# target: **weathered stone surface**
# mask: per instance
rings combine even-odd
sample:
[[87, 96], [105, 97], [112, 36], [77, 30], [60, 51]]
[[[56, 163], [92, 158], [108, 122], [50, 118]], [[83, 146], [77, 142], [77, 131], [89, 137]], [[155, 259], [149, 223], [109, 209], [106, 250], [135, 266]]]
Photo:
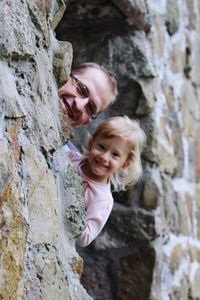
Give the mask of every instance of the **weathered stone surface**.
[[111, 264], [112, 258], [108, 252], [104, 252], [95, 253], [93, 250], [93, 254], [89, 255], [85, 255], [84, 251], [82, 254], [82, 249], [78, 250], [81, 254], [84, 260], [84, 270], [83, 274], [81, 278], [81, 283], [86, 287], [88, 292], [92, 297], [92, 299], [96, 299], [99, 300], [109, 298], [113, 299], [113, 293], [112, 289], [111, 282], [108, 270], [112, 271], [111, 270]]
[[12, 151], [9, 146], [6, 140], [1, 140], [0, 143], [1, 147], [0, 164], [1, 175], [0, 202], [0, 228], [1, 232], [0, 245], [1, 252], [0, 265], [0, 294], [2, 299], [14, 298], [19, 299], [23, 296], [23, 270], [25, 254], [26, 242], [28, 231], [28, 226], [24, 219], [22, 211], [22, 204], [20, 200], [20, 178], [15, 167], [15, 161], [12, 155]]
[[172, 252], [170, 256], [169, 267], [172, 274], [176, 274], [175, 273], [181, 264], [182, 263], [182, 259], [186, 254], [187, 256], [187, 253], [185, 249], [183, 249], [181, 245], [176, 245], [172, 251]]
[[84, 263], [82, 258], [80, 257], [76, 258], [75, 256], [72, 260], [71, 266], [74, 273], [79, 275], [81, 277], [83, 270]]
[[[191, 70], [190, 75], [191, 73], [191, 80], [194, 84], [199, 85], [200, 81], [200, 68], [199, 61], [200, 59], [198, 54], [199, 54], [200, 41], [199, 37], [199, 33], [200, 31], [199, 26], [196, 26], [196, 30], [198, 31], [193, 34], [192, 35], [188, 33], [189, 47], [191, 54], [189, 58], [189, 63]], [[197, 15], [196, 18], [197, 24], [199, 24], [199, 15]], [[198, 6], [197, 4], [196, 6]]]
[[[72, 177], [68, 176], [68, 161], [58, 148], [62, 145], [64, 135], [59, 117], [59, 107], [56, 82], [53, 73], [53, 58], [59, 56], [56, 52], [63, 53], [66, 49], [57, 48], [58, 43], [50, 26], [49, 13], [53, 19], [53, 9], [58, 1], [13, 1], [7, 0], [0, 3], [1, 26], [0, 35], [0, 232], [0, 246], [1, 250], [0, 263], [0, 299], [61, 299], [86, 300], [91, 298], [80, 284], [81, 260], [75, 249], [75, 237], [73, 232], [66, 224], [66, 210], [71, 204], [75, 205], [75, 209], [79, 217], [74, 220], [77, 224], [76, 237], [83, 228], [84, 220], [84, 211], [82, 187], [80, 180], [76, 179], [76, 186], [73, 197], [69, 186], [73, 187]], [[71, 47], [68, 43], [69, 50], [60, 60], [59, 64], [64, 66], [66, 79], [70, 71], [72, 56]], [[72, 197], [71, 201], [68, 197]]]
[[112, 0], [115, 4], [123, 13], [127, 18], [129, 23], [134, 25], [140, 30], [144, 30], [142, 31], [148, 32], [150, 28], [150, 24], [147, 18], [147, 7], [145, 1], [141, 1], [127, 0], [119, 0], [121, 1]]
[[[130, 243], [131, 247], [124, 246], [119, 249], [115, 249], [114, 252], [110, 249], [104, 250], [102, 249], [96, 252], [91, 248], [92, 251], [87, 250], [84, 252], [80, 248], [80, 252], [85, 261], [84, 270], [82, 277], [82, 282], [84, 286], [86, 286], [89, 293], [95, 299], [99, 300], [108, 298], [111, 299], [148, 299], [152, 280], [152, 271], [155, 261], [155, 251], [145, 242], [135, 240], [131, 240]], [[142, 285], [142, 289], [138, 288]], [[85, 254], [90, 253], [90, 256]]]
[[0, 171], [1, 169], [0, 176], [0, 192], [3, 193], [8, 185], [10, 184], [12, 174], [11, 170], [13, 166], [12, 164], [8, 162], [8, 144], [5, 140], [1, 139], [1, 149], [0, 166]]
[[197, 1], [193, 0], [192, 1], [186, 0], [186, 4], [188, 15], [188, 24], [191, 30], [195, 28], [196, 24], [196, 21], [198, 24], [198, 16], [199, 10], [199, 6]]
[[63, 0], [55, 0], [57, 1], [53, 1], [51, 9], [51, 25], [53, 29], [54, 31], [55, 29], [56, 28], [64, 13], [66, 8], [65, 4]]
[[113, 57], [119, 62], [116, 71], [120, 76], [129, 76], [133, 78], [138, 77], [147, 78], [155, 76], [154, 69], [152, 63], [152, 56], [150, 48], [148, 43], [145, 38], [145, 34], [142, 32], [136, 32], [132, 35], [128, 35], [123, 37], [120, 36], [113, 39]]
[[158, 58], [162, 58], [164, 54], [164, 51], [166, 43], [166, 37], [164, 33], [165, 31], [163, 27], [164, 25], [164, 21], [161, 15], [157, 14], [153, 15], [154, 21], [152, 25], [152, 29], [151, 40], [152, 49], [155, 53]]
[[[58, 227], [59, 222], [57, 202], [56, 184], [53, 175], [51, 171], [47, 169], [47, 164], [45, 158], [41, 154], [36, 152], [34, 148], [30, 145], [27, 145], [24, 149], [25, 158], [23, 167], [24, 171], [24, 175], [27, 181], [28, 199], [29, 199], [28, 208], [30, 230], [33, 244], [38, 244], [43, 243], [55, 245], [57, 240], [58, 232], [59, 228]], [[48, 210], [45, 208], [48, 207]]]
[[164, 211], [166, 220], [168, 224], [169, 229], [177, 234], [187, 234], [189, 230], [189, 226], [187, 218], [187, 211], [183, 202], [183, 200], [181, 196], [175, 192], [170, 184], [171, 184], [170, 180], [166, 177], [164, 177], [163, 180], [164, 196], [163, 200], [163, 204], [165, 208]]
[[194, 143], [193, 147], [194, 151], [193, 153], [194, 157], [194, 169], [196, 182], [200, 182], [200, 151], [199, 153], [200, 145], [200, 138], [199, 140], [200, 134], [200, 126], [198, 126], [195, 133]]
[[37, 276], [41, 282], [41, 284], [43, 288], [41, 295], [41, 299], [66, 299], [66, 300], [70, 299], [70, 295], [66, 285], [65, 284], [65, 275], [58, 262], [56, 252], [54, 248], [46, 246], [48, 247], [42, 251], [40, 248], [40, 252], [35, 255], [34, 260], [34, 264], [36, 268]]
[[31, 18], [31, 20], [33, 24], [37, 30], [38, 35], [37, 36], [37, 42], [40, 42], [42, 47], [42, 42], [45, 46], [49, 46], [49, 41], [50, 37], [49, 36], [50, 34], [47, 21], [47, 18], [50, 13], [52, 4], [51, 2], [55, 3], [54, 2], [56, 1], [34, 0], [35, 1], [28, 0], [27, 2], [29, 14]]
[[182, 86], [181, 93], [181, 97], [183, 105], [182, 107], [182, 111], [184, 123], [184, 132], [186, 137], [190, 137], [189, 136], [193, 137], [195, 133], [193, 121], [195, 118], [195, 120], [199, 120], [200, 108], [199, 102], [197, 101], [196, 100], [195, 90], [193, 89], [192, 84], [185, 81], [184, 81]]
[[[70, 43], [62, 41], [59, 41], [58, 44], [58, 49], [56, 49], [56, 51], [53, 63], [54, 69], [54, 74], [56, 78], [58, 85], [58, 86], [62, 86], [68, 79], [68, 73], [69, 75], [71, 70], [72, 52], [72, 46]], [[70, 61], [69, 59], [70, 57]]]
[[0, 96], [1, 102], [3, 107], [2, 107], [4, 114], [4, 116], [11, 118], [13, 118], [24, 117], [27, 113], [23, 105], [22, 99], [20, 97], [17, 90], [15, 80], [16, 82], [16, 80], [11, 69], [9, 68], [5, 62], [1, 61], [0, 64]]
[[185, 275], [185, 279], [181, 280], [180, 285], [172, 287], [172, 292], [170, 296], [172, 300], [187, 300], [189, 295], [188, 294], [188, 284], [187, 275]]
[[152, 112], [155, 106], [155, 97], [154, 90], [152, 82], [152, 80], [145, 80], [139, 79], [139, 82], [141, 86], [143, 94], [138, 100], [139, 100], [138, 106], [136, 110], [135, 114], [139, 117], [145, 116]]
[[[148, 240], [149, 241], [154, 239], [156, 234], [154, 224], [154, 219], [152, 214], [142, 210], [135, 211], [134, 209], [130, 208], [125, 208], [121, 205], [116, 205], [114, 208], [109, 220], [108, 227], [111, 232], [113, 237], [116, 237], [124, 239], [127, 241], [134, 239]], [[116, 229], [116, 224], [118, 224], [118, 226]]]
[[[75, 237], [77, 237], [84, 230], [85, 226], [85, 219], [84, 200], [83, 202], [84, 197], [82, 183], [81, 179], [80, 179], [71, 166], [68, 166], [67, 173], [61, 178], [60, 179], [60, 184], [62, 184], [64, 188], [63, 193], [63, 202], [62, 213], [64, 222], [66, 226], [73, 235]], [[59, 162], [62, 163], [63, 165], [63, 162]]]
[[[74, 34], [78, 29], [80, 33], [76, 38], [76, 42], [84, 42], [82, 39], [82, 35], [87, 36], [83, 33], [89, 30], [90, 36], [94, 43], [94, 38], [97, 42], [96, 36], [103, 33], [102, 26], [106, 29], [110, 29], [111, 32], [116, 31], [118, 32], [123, 31], [127, 24], [122, 13], [119, 10], [111, 1], [99, 0], [90, 0], [84, 1], [74, 2], [67, 6], [65, 13], [63, 17], [62, 22], [59, 23], [56, 31], [58, 35], [63, 35], [63, 33], [69, 34], [69, 41], [74, 38]], [[76, 17], [76, 23], [74, 21]], [[79, 49], [80, 51], [85, 49]], [[78, 49], [73, 49], [77, 51]]]
[[192, 276], [194, 276], [191, 279], [191, 283], [190, 296], [192, 299], [196, 299], [200, 298], [200, 289], [199, 285], [200, 279], [200, 269], [198, 265], [196, 263], [194, 266], [195, 271], [194, 269]]
[[188, 251], [190, 258], [191, 261], [193, 262], [197, 261], [198, 264], [200, 261], [200, 250], [198, 246], [199, 245], [193, 245], [192, 243], [188, 245]]
[[167, 29], [170, 35], [172, 35], [178, 30], [180, 21], [179, 20], [180, 16], [179, 15], [178, 3], [177, 1], [169, 0], [167, 2], [167, 12], [166, 21]]
[[159, 171], [155, 169], [153, 169], [149, 172], [146, 171], [144, 177], [143, 175], [144, 184], [142, 202], [142, 207], [147, 210], [156, 209], [157, 206], [159, 206], [159, 199], [162, 193], [162, 182], [161, 180]]
[[170, 53], [170, 58], [169, 60], [171, 64], [171, 68], [172, 72], [177, 73], [183, 73], [183, 68], [185, 67], [186, 61], [186, 57], [185, 51], [182, 50], [182, 48], [181, 41], [178, 41], [178, 42], [174, 44]]
[[181, 131], [181, 127], [178, 120], [178, 116], [177, 113], [173, 112], [171, 112], [172, 131], [172, 142], [174, 150], [174, 155], [175, 155], [177, 159], [176, 162], [176, 166], [174, 172], [177, 177], [182, 177], [184, 169], [184, 156], [183, 141]]
[[195, 190], [194, 197], [196, 204], [196, 213], [195, 211], [197, 223], [196, 226], [197, 236], [199, 240], [200, 238], [200, 185], [198, 184]]
[[22, 4], [21, 1], [18, 0], [14, 2], [12, 1], [1, 1], [0, 6], [0, 25], [1, 29], [0, 42], [0, 51], [1, 55], [6, 57], [10, 56], [14, 58], [18, 56], [23, 57], [32, 57], [36, 49], [36, 37], [34, 31], [34, 25], [31, 20], [30, 13], [29, 15], [27, 3]]
[[115, 283], [116, 288], [115, 295], [116, 299], [121, 299], [128, 300], [130, 299], [134, 300], [143, 299], [149, 299], [150, 292], [152, 280], [152, 271], [154, 266], [155, 260], [155, 251], [151, 248], [147, 247], [147, 245], [138, 243], [139, 247], [134, 249], [132, 253], [125, 256], [122, 256], [116, 259], [112, 266], [112, 271], [113, 271], [112, 275]]

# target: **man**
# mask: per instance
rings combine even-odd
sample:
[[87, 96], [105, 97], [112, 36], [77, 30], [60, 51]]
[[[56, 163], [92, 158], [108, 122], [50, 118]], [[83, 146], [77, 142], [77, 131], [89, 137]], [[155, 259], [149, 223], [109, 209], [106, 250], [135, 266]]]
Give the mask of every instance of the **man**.
[[62, 120], [65, 119], [69, 125], [77, 127], [82, 126], [90, 122], [94, 119], [111, 104], [115, 101], [117, 94], [117, 86], [116, 81], [113, 74], [109, 71], [108, 71], [103, 67], [95, 63], [85, 63], [73, 69], [69, 79], [59, 90], [58, 93], [60, 99], [60, 103], [62, 108]]

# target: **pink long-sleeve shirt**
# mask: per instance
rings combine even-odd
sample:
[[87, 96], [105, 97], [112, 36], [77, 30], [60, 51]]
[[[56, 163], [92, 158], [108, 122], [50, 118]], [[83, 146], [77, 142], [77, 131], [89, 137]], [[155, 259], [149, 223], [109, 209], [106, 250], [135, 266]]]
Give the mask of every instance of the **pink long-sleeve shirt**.
[[103, 228], [110, 214], [113, 207], [113, 199], [110, 186], [110, 183], [101, 183], [94, 181], [83, 174], [81, 167], [84, 163], [84, 158], [81, 154], [74, 151], [69, 151], [65, 154], [67, 154], [71, 161], [72, 165], [82, 179], [83, 180], [84, 194], [84, 200], [86, 212], [86, 217], [85, 224], [86, 222], [86, 227], [77, 240], [77, 244], [83, 247], [89, 245], [99, 234]]

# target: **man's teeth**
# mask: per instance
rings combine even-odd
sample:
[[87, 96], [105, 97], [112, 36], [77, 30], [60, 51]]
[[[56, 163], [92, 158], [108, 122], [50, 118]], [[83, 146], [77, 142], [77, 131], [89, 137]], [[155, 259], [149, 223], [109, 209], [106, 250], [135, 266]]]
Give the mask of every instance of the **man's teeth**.
[[66, 103], [68, 102], [64, 100], [64, 104], [68, 115], [71, 119], [73, 116], [72, 111], [68, 103]]

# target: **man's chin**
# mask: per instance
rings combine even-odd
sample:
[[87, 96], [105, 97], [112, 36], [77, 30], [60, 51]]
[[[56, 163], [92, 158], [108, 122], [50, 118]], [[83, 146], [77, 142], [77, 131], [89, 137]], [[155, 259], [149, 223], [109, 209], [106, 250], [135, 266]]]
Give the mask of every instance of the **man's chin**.
[[70, 126], [75, 127], [80, 127], [90, 122], [90, 119], [82, 120], [81, 118], [79, 119], [74, 118], [74, 114], [73, 116], [70, 112], [70, 115], [66, 110], [63, 105], [60, 105], [60, 117], [62, 125], [62, 127]]
[[81, 120], [74, 120], [66, 111], [62, 111], [61, 114], [61, 119], [62, 127], [64, 127], [64, 128], [68, 126], [69, 128], [69, 126], [76, 127], [82, 126], [82, 122], [79, 121]]
[[72, 122], [71, 125], [72, 126], [77, 128], [83, 126], [84, 124], [77, 122]]
[[83, 120], [85, 121], [81, 120], [78, 120], [74, 121], [76, 120], [71, 120], [71, 126], [76, 127], [80, 127], [85, 125], [89, 123], [91, 121], [87, 120]]

